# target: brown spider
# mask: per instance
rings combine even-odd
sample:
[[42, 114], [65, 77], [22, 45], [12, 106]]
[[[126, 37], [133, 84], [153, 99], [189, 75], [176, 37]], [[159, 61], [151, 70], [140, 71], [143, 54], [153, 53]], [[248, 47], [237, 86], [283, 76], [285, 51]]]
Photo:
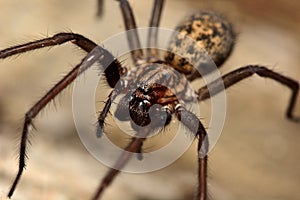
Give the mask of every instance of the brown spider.
[[[187, 91], [185, 85], [202, 76], [190, 63], [201, 60], [199, 67], [206, 73], [210, 72], [212, 68], [207, 68], [206, 61], [202, 55], [202, 51], [192, 46], [183, 58], [173, 52], [182, 47], [183, 41], [181, 36], [190, 36], [207, 51], [219, 68], [230, 54], [234, 45], [235, 35], [231, 25], [224, 17], [212, 12], [202, 12], [193, 15], [175, 29], [181, 34], [174, 35], [170, 43], [169, 50], [165, 55], [165, 60], [160, 59], [159, 53], [154, 49], [142, 50], [137, 32], [133, 31], [128, 32], [128, 42], [131, 47], [137, 50], [132, 51], [132, 57], [137, 69], [131, 71], [131, 76], [127, 75], [129, 83], [120, 82], [120, 89], [112, 91], [99, 117], [97, 136], [101, 137], [104, 122], [112, 103], [119, 94], [129, 94], [121, 99], [114, 116], [122, 121], [132, 119], [131, 123], [134, 129], [138, 131], [139, 137], [134, 137], [125, 149], [129, 152], [136, 152], [141, 153], [142, 145], [147, 135], [155, 128], [165, 126], [169, 123], [173, 113], [189, 130], [198, 129], [195, 133], [199, 140], [199, 151], [206, 135], [206, 131], [198, 118], [184, 107], [173, 92], [162, 84], [156, 84], [164, 70], [175, 74], [170, 77], [175, 77], [178, 71], [186, 77], [179, 85], [184, 86], [182, 98], [186, 98]], [[90, 67], [95, 62], [103, 63], [113, 60], [104, 71], [108, 84], [111, 88], [115, 88], [121, 78], [122, 81], [127, 70], [111, 53], [81, 35], [72, 33], [60, 33], [51, 37], [12, 47], [0, 51], [0, 58], [4, 58], [40, 48], [58, 45], [70, 41], [89, 53], [80, 63], [59, 82], [26, 113], [24, 123], [20, 148], [19, 170], [7, 197], [11, 197], [19, 181], [25, 166], [26, 148], [28, 137], [28, 131], [32, 121], [40, 111], [64, 89], [80, 74]], [[293, 113], [299, 88], [299, 84], [295, 81], [270, 70], [263, 66], [257, 65], [248, 65], [222, 76], [222, 82], [216, 80], [201, 88], [195, 93], [200, 101], [207, 99], [221, 91], [221, 83], [226, 88], [254, 74], [272, 79], [290, 88], [293, 92], [285, 115], [290, 119], [296, 120]], [[207, 156], [203, 157], [199, 156], [198, 190], [197, 199], [207, 199]], [[126, 30], [136, 29], [135, 19], [129, 4], [126, 0], [120, 0], [120, 6], [124, 20]], [[158, 27], [164, 2], [163, 0], [155, 0], [150, 23], [150, 27]], [[112, 182], [119, 171], [112, 168], [105, 177], [93, 198], [98, 199], [106, 187]], [[118, 170], [128, 162], [126, 152], [116, 164]], [[157, 42], [156, 37], [157, 32], [150, 32], [148, 42], [154, 46]], [[207, 90], [210, 86], [216, 89], [212, 93]], [[156, 104], [162, 105], [151, 110], [151, 107]], [[141, 129], [151, 123], [157, 125]], [[177, 84], [168, 82], [168, 84], [176, 88]], [[129, 116], [123, 113], [129, 107]], [[137, 88], [131, 88], [131, 84], [136, 84]], [[147, 69], [155, 66], [153, 71]]]

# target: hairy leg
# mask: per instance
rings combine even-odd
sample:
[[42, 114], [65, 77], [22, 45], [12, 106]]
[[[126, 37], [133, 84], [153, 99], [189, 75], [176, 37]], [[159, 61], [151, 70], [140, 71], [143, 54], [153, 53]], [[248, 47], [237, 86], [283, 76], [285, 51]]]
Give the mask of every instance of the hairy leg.
[[21, 45], [19, 45], [0, 51], [0, 58], [4, 58], [32, 50], [45, 47], [46, 46], [52, 46], [64, 43], [64, 42], [71, 41], [86, 51], [91, 51], [81, 62], [50, 90], [33, 106], [26, 112], [25, 116], [20, 145], [19, 167], [17, 175], [14, 181], [8, 194], [9, 199], [13, 194], [15, 189], [20, 179], [24, 169], [26, 165], [26, 150], [27, 146], [28, 138], [29, 127], [32, 126], [32, 121], [42, 109], [74, 80], [78, 75], [82, 73], [92, 65], [96, 62], [104, 63], [109, 64], [108, 71], [114, 69], [119, 69], [119, 64], [109, 52], [98, 46], [94, 46], [96, 44], [80, 35], [71, 33], [61, 33], [49, 38], [44, 39], [31, 42]]
[[187, 110], [179, 104], [178, 104], [175, 109], [175, 114], [179, 120], [184, 125], [194, 134], [198, 137], [198, 185], [197, 189], [196, 198], [198, 200], [207, 200], [207, 165], [208, 155], [207, 157], [208, 148], [209, 144], [208, 143], [207, 133], [203, 125], [199, 119], [191, 112]]
[[[247, 65], [249, 66], [242, 67], [229, 73], [214, 81], [203, 87], [198, 90], [198, 101], [202, 101], [218, 93], [224, 89], [228, 88], [233, 85], [255, 74], [259, 75], [260, 77], [264, 77], [272, 79], [288, 87], [292, 92], [288, 106], [286, 111], [286, 115], [289, 120], [299, 121], [299, 119], [293, 115], [298, 94], [299, 90], [299, 84], [297, 81], [266, 68], [266, 67], [258, 65]], [[212, 89], [211, 94], [208, 88]]]
[[142, 52], [140, 41], [137, 30], [135, 29], [137, 28], [133, 12], [129, 3], [127, 0], [118, 0], [120, 3], [120, 7], [123, 17], [125, 28], [127, 32], [127, 37], [129, 46], [132, 50], [131, 52], [132, 58], [135, 64], [138, 64], [143, 58], [143, 50]]
[[132, 156], [132, 153], [138, 153], [136, 158], [140, 159], [140, 155], [143, 144], [147, 137], [153, 130], [161, 128], [165, 126], [170, 122], [171, 118], [171, 111], [167, 108], [161, 107], [156, 113], [157, 115], [166, 117], [163, 119], [160, 117], [153, 117], [152, 120], [151, 125], [144, 127], [138, 127], [136, 137], [134, 137], [124, 150], [124, 151], [116, 162], [113, 168], [112, 168], [107, 172], [105, 177], [102, 180], [96, 192], [92, 198], [92, 200], [98, 200], [102, 196], [104, 191], [113, 181], [119, 173], [122, 168], [129, 162]]
[[[154, 27], [150, 29], [149, 28], [147, 45], [149, 47], [157, 47], [157, 39], [158, 33], [156, 28], [155, 30], [155, 27], [159, 27], [160, 20], [165, 0], [155, 0], [153, 6], [151, 18], [150, 20], [149, 27]], [[150, 48], [147, 53], [147, 57], [151, 62], [152, 58], [154, 61], [157, 61], [158, 57], [159, 57], [157, 48]]]

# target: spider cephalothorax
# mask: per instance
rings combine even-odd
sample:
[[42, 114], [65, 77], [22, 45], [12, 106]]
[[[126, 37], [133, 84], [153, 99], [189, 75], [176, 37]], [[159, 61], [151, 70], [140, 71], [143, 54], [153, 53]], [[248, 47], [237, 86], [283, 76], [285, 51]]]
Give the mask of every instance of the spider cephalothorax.
[[[149, 124], [151, 120], [149, 111], [152, 106], [158, 104], [169, 109], [172, 113], [176, 105], [181, 101], [181, 103], [188, 102], [195, 100], [195, 95], [193, 90], [189, 87], [189, 83], [184, 76], [175, 70], [164, 64], [156, 63], [144, 63], [131, 70], [121, 78], [119, 84], [116, 88], [123, 88], [119, 92], [126, 95], [121, 99], [115, 114], [118, 119], [123, 121], [132, 119], [138, 126], [145, 126]], [[166, 123], [167, 125], [169, 122], [169, 118]]]
[[[0, 59], [41, 48], [55, 46], [70, 41], [88, 53], [73, 69], [35, 104], [26, 112], [24, 122], [20, 144], [19, 169], [7, 197], [12, 197], [26, 165], [26, 152], [30, 128], [34, 119], [42, 109], [81, 74], [96, 62], [103, 66], [109, 66], [103, 68], [107, 83], [112, 90], [98, 118], [97, 139], [102, 135], [107, 115], [113, 102], [116, 102], [117, 97], [121, 97], [117, 103], [117, 107], [114, 116], [120, 120], [130, 120], [133, 128], [138, 132], [124, 149], [125, 150], [103, 179], [92, 200], [98, 200], [105, 189], [111, 184], [115, 177], [131, 158], [128, 152], [141, 153], [143, 144], [150, 132], [154, 130], [165, 126], [170, 123], [172, 114], [189, 130], [198, 138], [198, 185], [196, 199], [201, 200], [207, 200], [207, 152], [208, 146], [207, 133], [202, 123], [196, 114], [185, 108], [185, 104], [194, 101], [203, 101], [217, 94], [225, 89], [254, 74], [274, 80], [289, 88], [292, 93], [286, 113], [287, 118], [296, 121], [294, 111], [299, 88], [298, 82], [288, 77], [279, 74], [260, 65], [247, 65], [222, 76], [195, 91], [189, 87], [189, 83], [203, 75], [218, 69], [211, 66], [211, 59], [218, 68], [226, 61], [232, 51], [236, 37], [231, 24], [222, 16], [214, 12], [202, 11], [192, 15], [179, 25], [171, 38], [163, 60], [159, 54], [159, 50], [155, 48], [158, 42], [157, 35], [157, 29], [150, 29], [146, 43], [152, 48], [142, 49], [133, 13], [128, 0], [118, 0], [124, 21], [129, 46], [132, 50], [131, 55], [135, 68], [128, 69], [124, 66], [108, 51], [87, 38], [75, 33], [60, 33], [53, 36], [8, 48], [0, 51]], [[155, 0], [149, 26], [154, 28], [159, 26], [164, 0]], [[97, 0], [102, 6], [103, 0]]]
[[[164, 97], [168, 90], [165, 86], [157, 84], [149, 84], [151, 85], [146, 84], [148, 85], [143, 85], [138, 87], [130, 97], [129, 102], [129, 106], [128, 108], [130, 112], [130, 116], [133, 121], [139, 126], [144, 126], [148, 125], [151, 121], [150, 116], [150, 112], [149, 112], [152, 106], [159, 102]], [[172, 98], [173, 94], [171, 97]]]

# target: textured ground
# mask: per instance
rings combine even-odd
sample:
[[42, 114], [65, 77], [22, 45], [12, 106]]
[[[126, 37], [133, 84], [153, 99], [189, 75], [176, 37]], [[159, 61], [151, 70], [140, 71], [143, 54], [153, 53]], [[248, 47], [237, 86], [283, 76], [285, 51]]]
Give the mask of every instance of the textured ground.
[[[273, 81], [261, 79], [256, 76], [227, 91], [228, 102], [226, 123], [222, 135], [210, 158], [210, 188], [213, 199], [222, 200], [261, 200], [293, 200], [300, 199], [299, 187], [300, 183], [300, 133], [300, 125], [292, 123], [284, 119], [284, 114], [290, 92], [285, 88]], [[254, 1], [248, 2], [235, 0], [219, 1], [190, 1], [168, 0], [166, 5], [161, 26], [173, 28], [179, 20], [190, 12], [205, 8], [211, 8], [225, 13], [234, 23], [239, 36], [235, 50], [221, 72], [225, 73], [245, 64], [264, 64], [277, 71], [300, 81], [300, 51], [299, 2], [295, 0]], [[33, 144], [29, 152], [30, 158], [27, 169], [13, 199], [31, 200], [86, 199], [91, 196], [107, 169], [90, 155], [80, 143], [73, 125], [71, 105], [71, 88], [58, 98], [55, 106], [51, 105], [34, 121], [39, 131], [34, 131], [32, 139]], [[4, 199], [17, 168], [17, 156], [18, 142], [23, 115], [35, 101], [65, 73], [81, 59], [84, 53], [68, 44], [61, 47], [38, 51], [0, 62], [0, 198]], [[42, 1], [32, 0], [21, 2], [16, 0], [6, 1], [1, 0], [0, 5], [0, 48], [64, 31], [72, 30], [99, 42], [123, 30], [123, 25], [116, 1], [106, 1], [104, 17], [100, 20], [95, 18], [95, 4], [93, 0], [83, 1], [65, 0]], [[122, 174], [105, 194], [104, 199], [160, 199], [169, 200], [190, 198], [195, 187], [195, 150], [192, 146], [175, 164], [156, 172], [140, 175]], [[142, 26], [147, 26], [152, 1], [131, 1], [137, 18], [137, 23]], [[296, 114], [300, 116], [300, 99], [297, 100]]]

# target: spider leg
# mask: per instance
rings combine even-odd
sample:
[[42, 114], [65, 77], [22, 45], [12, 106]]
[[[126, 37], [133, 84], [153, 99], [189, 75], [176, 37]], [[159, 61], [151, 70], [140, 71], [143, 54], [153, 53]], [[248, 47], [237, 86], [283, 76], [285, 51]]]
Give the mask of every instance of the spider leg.
[[207, 133], [203, 125], [199, 119], [191, 112], [187, 110], [179, 104], [178, 104], [175, 109], [175, 114], [180, 122], [184, 125], [193, 133], [195, 133], [199, 140], [198, 143], [198, 185], [196, 197], [197, 200], [206, 200], [207, 198], [207, 162], [208, 158], [207, 154], [209, 143], [208, 145]]
[[105, 104], [105, 105], [98, 118], [97, 131], [96, 135], [100, 138], [101, 137], [103, 133], [103, 129], [105, 121], [105, 119], [108, 113], [110, 108], [113, 101], [116, 97], [118, 95], [116, 91], [114, 90], [109, 94], [108, 99]]
[[[266, 68], [266, 67], [258, 65], [247, 65], [249, 66], [242, 67], [229, 73], [224, 75], [221, 79], [218, 79], [199, 89], [198, 92], [198, 100], [201, 101], [206, 99], [222, 91], [223, 85], [225, 89], [237, 83], [238, 82], [251, 76], [254, 74], [264, 77], [272, 79], [286, 86], [291, 89], [292, 93], [286, 112], [286, 117], [291, 120], [297, 121], [300, 120], [293, 115], [299, 90], [299, 84], [297, 81]], [[213, 88], [211, 92], [207, 89], [209, 85], [209, 88]]]
[[104, 6], [104, 0], [98, 0], [97, 3], [97, 17], [101, 17], [103, 14], [104, 8], [103, 10]]
[[[24, 169], [26, 165], [26, 152], [28, 137], [29, 129], [32, 125], [32, 121], [42, 109], [73, 81], [76, 77], [82, 73], [96, 62], [100, 61], [102, 63], [108, 62], [107, 59], [111, 61], [110, 59], [111, 55], [104, 49], [99, 46], [92, 51], [74, 68], [43, 96], [39, 101], [26, 112], [25, 116], [20, 145], [19, 158], [19, 165], [18, 172], [15, 178], [8, 195], [9, 199], [13, 194], [15, 189], [20, 179]], [[114, 65], [114, 62], [110, 65]]]
[[[153, 6], [152, 13], [150, 21], [149, 27], [159, 27], [160, 20], [165, 0], [155, 0]], [[147, 46], [150, 47], [157, 47], [157, 35], [158, 33], [156, 28], [150, 28], [148, 34]], [[157, 48], [149, 48], [147, 54], [147, 56], [150, 62], [152, 59], [157, 60], [158, 58], [158, 52]]]
[[137, 64], [143, 60], [143, 52], [141, 48], [141, 44], [140, 42], [138, 33], [136, 29], [137, 28], [133, 12], [129, 3], [127, 0], [118, 0], [120, 3], [120, 7], [123, 17], [125, 27], [127, 32], [126, 31], [129, 46], [132, 51], [131, 53], [134, 63]]
[[97, 46], [97, 44], [81, 35], [73, 33], [59, 33], [55, 35], [54, 36], [34, 41], [19, 45], [13, 46], [9, 48], [0, 51], [0, 59], [4, 59], [4, 58], [22, 53], [23, 53], [37, 49], [54, 46], [63, 44], [70, 41], [79, 47], [87, 52], [89, 52]]
[[131, 153], [133, 153], [138, 152], [143, 144], [144, 140], [145, 140], [147, 135], [145, 135], [144, 138], [134, 137], [124, 150], [124, 151], [115, 164], [116, 165], [112, 168], [110, 168], [106, 175], [102, 180], [96, 192], [92, 198], [92, 200], [99, 200], [102, 195], [104, 191], [113, 181], [118, 174], [119, 174], [120, 170], [117, 169], [122, 169], [129, 161], [132, 155]]
[[[93, 49], [97, 47], [97, 44], [85, 37], [79, 34], [71, 33], [59, 33], [54, 36], [30, 42], [23, 44], [10, 47], [6, 49], [0, 51], [0, 59], [4, 59], [11, 56], [19, 54], [38, 49], [48, 47], [59, 45], [70, 41], [85, 51], [88, 52], [92, 51]], [[103, 65], [107, 64], [108, 67], [106, 68], [105, 73], [109, 86], [113, 88], [119, 79], [121, 75], [125, 73], [121, 65], [109, 52], [103, 49], [105, 51], [105, 55], [110, 57], [107, 58], [108, 62], [114, 60], [114, 64], [108, 63], [102, 63]]]
[[[132, 156], [132, 153], [138, 153], [137, 157], [139, 160], [139, 158], [144, 141], [146, 140], [148, 135], [154, 130], [162, 127], [168, 125], [171, 120], [171, 111], [168, 107], [163, 107], [159, 110], [157, 110], [156, 114], [161, 117], [155, 117], [150, 119], [154, 122], [150, 124], [153, 124], [145, 127], [138, 127], [136, 137], [133, 137], [131, 141], [124, 150], [117, 161], [116, 162], [113, 168], [109, 168], [111, 169], [106, 173], [106, 175], [102, 180], [96, 192], [92, 198], [92, 200], [98, 200], [102, 195], [104, 191], [113, 181], [119, 173], [122, 168], [129, 162]], [[162, 120], [161, 116], [165, 117]], [[162, 122], [166, 122], [163, 125]]]
[[[107, 71], [106, 76], [108, 83], [112, 82], [110, 80], [116, 79], [113, 82], [114, 84], [110, 86], [115, 89], [109, 94], [108, 99], [105, 103], [105, 105], [98, 118], [97, 131], [96, 135], [97, 137], [101, 137], [103, 132], [103, 129], [106, 117], [109, 112], [109, 110], [113, 101], [120, 93], [120, 88], [116, 89], [117, 88], [114, 88], [117, 82], [119, 81], [120, 77], [121, 76], [122, 76], [127, 72], [127, 68], [126, 67], [122, 67], [119, 62], [115, 59], [116, 62], [115, 62], [118, 66], [118, 70], [116, 70], [116, 67], [112, 67], [108, 66], [107, 70], [105, 72]], [[119, 73], [119, 75], [116, 75], [116, 73]]]

